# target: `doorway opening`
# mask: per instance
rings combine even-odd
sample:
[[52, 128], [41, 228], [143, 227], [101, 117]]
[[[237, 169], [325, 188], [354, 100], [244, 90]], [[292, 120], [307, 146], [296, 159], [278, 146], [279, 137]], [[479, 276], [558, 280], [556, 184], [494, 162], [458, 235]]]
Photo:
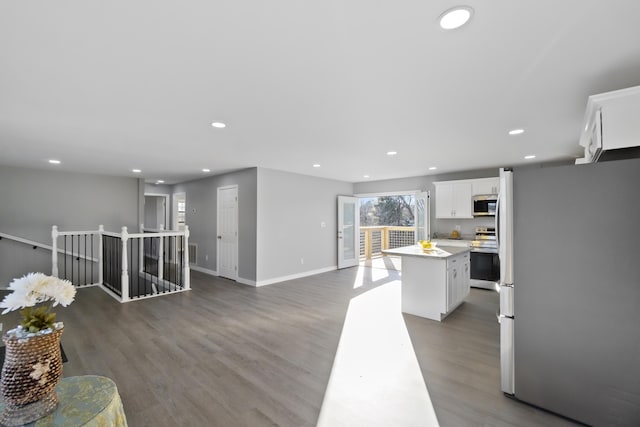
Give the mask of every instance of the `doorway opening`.
[[173, 193], [173, 201], [172, 218], [173, 230], [179, 231], [183, 231], [186, 223], [186, 193], [181, 192], [179, 193]]
[[144, 219], [143, 226], [145, 230], [154, 231], [163, 230], [168, 227], [169, 215], [169, 194], [144, 193]]

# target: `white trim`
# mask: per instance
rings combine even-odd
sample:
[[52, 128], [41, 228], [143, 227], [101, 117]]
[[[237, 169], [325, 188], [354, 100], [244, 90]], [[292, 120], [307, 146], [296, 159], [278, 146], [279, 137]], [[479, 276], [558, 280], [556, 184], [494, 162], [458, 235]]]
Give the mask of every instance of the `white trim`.
[[130, 298], [127, 302], [134, 302], [134, 301], [146, 299], [155, 297], [164, 296], [180, 293], [185, 291], [189, 291], [192, 289], [188, 289], [184, 288], [185, 289], [179, 289], [174, 291], [158, 293], [154, 294], [149, 294], [142, 296], [138, 296]]
[[171, 237], [184, 236], [185, 232], [183, 231], [163, 231], [159, 232], [137, 233], [128, 233], [129, 238], [139, 238], [160, 237]]
[[217, 278], [218, 274], [217, 271], [212, 270], [192, 264], [191, 263], [190, 268], [191, 270], [195, 270], [196, 271], [214, 276], [216, 276]]
[[250, 286], [255, 287], [257, 287], [256, 281], [242, 278], [240, 277], [238, 277], [236, 281], [236, 282], [241, 284]]
[[355, 197], [362, 198], [382, 197], [389, 196], [414, 195], [417, 193], [424, 192], [421, 190], [405, 190], [403, 191], [380, 192], [370, 193], [360, 193], [354, 194]]
[[121, 303], [125, 303], [124, 302], [120, 296], [119, 296], [113, 291], [103, 284], [102, 283], [97, 285], [109, 295]]
[[334, 266], [298, 273], [290, 275], [284, 276], [263, 280], [258, 281], [256, 285], [254, 285], [258, 287], [272, 284], [287, 281], [319, 274], [337, 270], [337, 265]]

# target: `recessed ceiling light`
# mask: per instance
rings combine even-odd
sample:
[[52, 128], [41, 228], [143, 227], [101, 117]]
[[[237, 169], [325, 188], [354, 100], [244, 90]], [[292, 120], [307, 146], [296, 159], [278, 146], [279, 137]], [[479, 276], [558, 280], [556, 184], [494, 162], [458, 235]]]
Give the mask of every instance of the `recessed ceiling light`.
[[473, 11], [472, 7], [466, 6], [458, 6], [453, 8], [446, 11], [440, 16], [439, 21], [441, 28], [448, 30], [459, 28], [469, 21], [472, 15]]
[[211, 125], [212, 127], [219, 128], [225, 128], [226, 126], [226, 124], [221, 122], [212, 122]]
[[368, 175], [363, 175], [364, 178], [370, 178], [370, 176]]
[[162, 180], [157, 180], [156, 183], [158, 184], [162, 184], [166, 181]]
[[397, 154], [397, 152], [395, 151], [388, 151], [386, 154], [390, 156], [393, 156]]
[[508, 132], [509, 135], [518, 135], [524, 133], [524, 129], [513, 129]]
[[47, 161], [51, 164], [59, 164], [62, 162], [60, 161], [61, 160], [51, 159]]
[[210, 172], [210, 169], [206, 168], [204, 168], [203, 167], [202, 172], [206, 173]]
[[438, 168], [434, 166], [427, 168], [430, 170], [435, 170]]
[[141, 170], [139, 169], [132, 169], [132, 172], [135, 173], [141, 173]]
[[312, 166], [315, 168], [318, 168], [322, 165], [318, 164], [313, 164]]
[[533, 159], [537, 157], [534, 155], [527, 155], [523, 158], [528, 160]]

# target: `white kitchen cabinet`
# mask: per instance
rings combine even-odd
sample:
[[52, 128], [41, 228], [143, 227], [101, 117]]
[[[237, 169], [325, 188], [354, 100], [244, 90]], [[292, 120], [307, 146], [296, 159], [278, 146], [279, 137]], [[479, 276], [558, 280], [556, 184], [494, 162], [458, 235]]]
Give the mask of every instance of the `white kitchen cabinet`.
[[579, 142], [584, 148], [584, 157], [576, 160], [576, 163], [588, 163], [608, 159], [608, 160], [626, 158], [633, 153], [637, 153], [640, 139], [640, 123], [637, 119], [637, 113], [640, 106], [640, 86], [638, 86], [590, 96], [589, 97], [583, 127]]
[[472, 213], [472, 186], [470, 181], [450, 181], [446, 182], [435, 182], [436, 192], [436, 218], [473, 218]]
[[470, 289], [470, 263], [469, 254], [467, 251], [466, 253], [453, 257], [447, 260], [447, 312], [451, 311], [456, 307], [469, 295]]
[[490, 178], [485, 178], [475, 179], [471, 181], [472, 187], [472, 195], [482, 195], [499, 194], [499, 177], [492, 177]]
[[460, 247], [443, 246], [431, 251], [425, 252], [418, 244], [394, 249], [384, 250], [385, 254], [402, 256], [402, 268], [401, 301], [402, 312], [434, 320], [441, 321], [461, 304], [468, 295], [470, 287], [469, 268], [470, 252], [468, 248]]

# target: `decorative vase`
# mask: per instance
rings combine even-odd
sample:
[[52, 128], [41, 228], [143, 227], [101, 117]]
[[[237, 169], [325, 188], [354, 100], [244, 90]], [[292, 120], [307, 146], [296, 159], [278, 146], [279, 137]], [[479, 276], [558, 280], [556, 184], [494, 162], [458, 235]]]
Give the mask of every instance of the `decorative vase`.
[[5, 426], [19, 426], [36, 420], [54, 411], [58, 402], [57, 394], [54, 389], [62, 375], [62, 360], [60, 348], [60, 340], [63, 330], [61, 322], [56, 329], [48, 333], [28, 334], [33, 336], [19, 337], [14, 334], [5, 334], [2, 339], [5, 344], [5, 358], [0, 381], [0, 393], [4, 401], [5, 408], [0, 417], [0, 425]]

